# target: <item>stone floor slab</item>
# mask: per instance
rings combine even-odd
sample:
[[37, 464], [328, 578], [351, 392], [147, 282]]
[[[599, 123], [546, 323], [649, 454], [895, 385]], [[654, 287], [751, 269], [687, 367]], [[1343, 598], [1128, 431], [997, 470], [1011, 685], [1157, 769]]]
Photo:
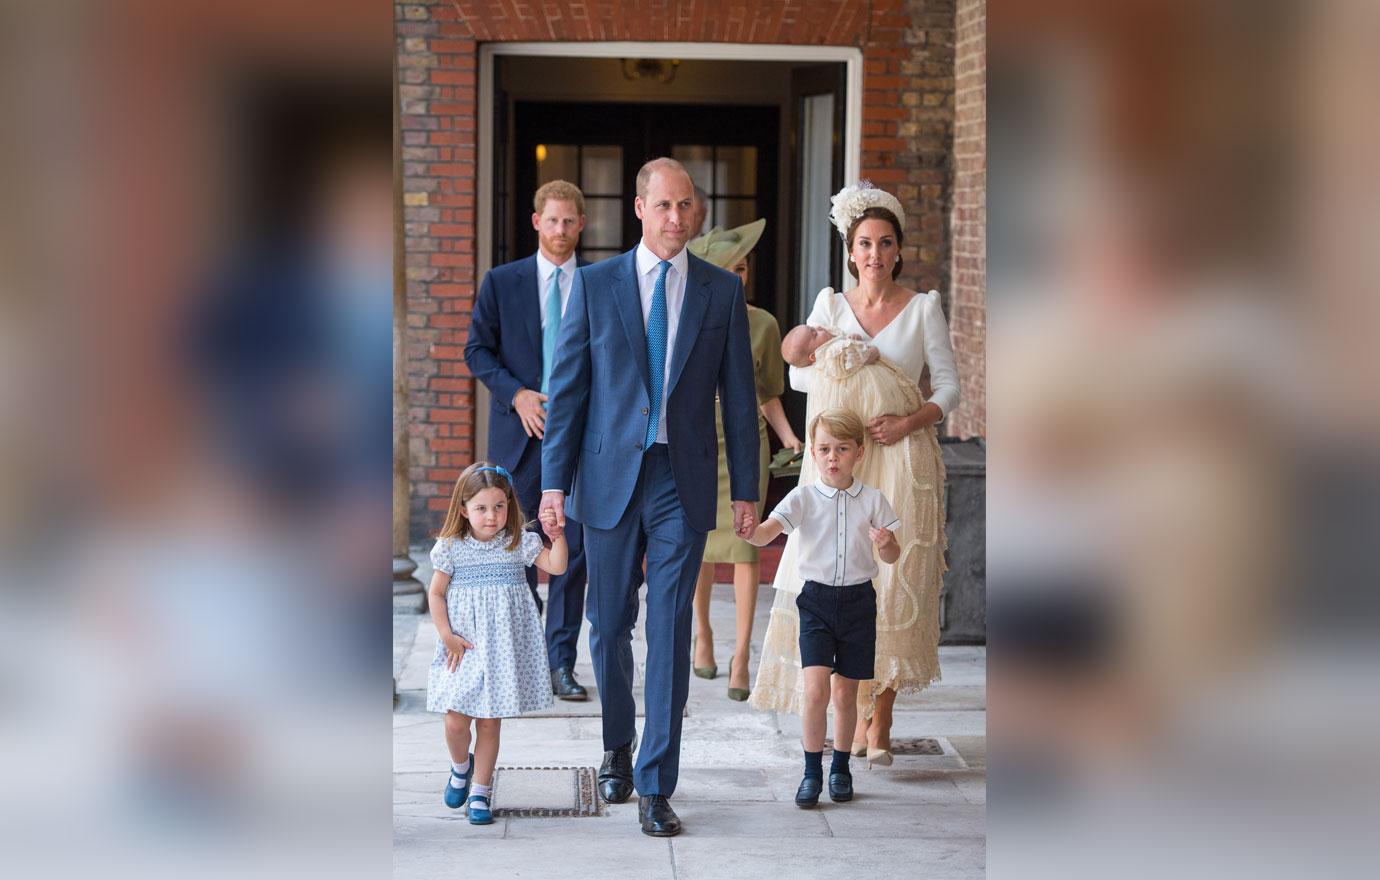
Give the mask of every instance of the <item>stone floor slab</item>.
[[950, 841], [936, 840], [843, 840], [836, 838], [747, 839], [733, 840], [682, 837], [673, 839], [677, 880], [720, 880], [731, 877], [735, 880], [837, 880], [841, 877], [913, 877], [928, 880], [981, 880], [985, 874], [985, 842], [980, 838]]
[[[414, 837], [394, 840], [393, 880], [434, 880], [438, 878], [479, 877], [495, 880], [514, 878], [598, 877], [602, 874], [592, 866], [610, 863], [610, 840], [565, 835], [559, 838], [524, 839], [521, 843], [503, 839], [433, 838], [425, 841]], [[635, 832], [616, 848], [617, 876], [651, 880], [675, 880], [670, 847], [666, 840], [649, 838]], [[602, 821], [591, 819], [570, 819], [580, 823]]]
[[[842, 838], [884, 838], [896, 840], [924, 838], [981, 838], [985, 836], [986, 822], [986, 807], [965, 802], [914, 804], [904, 793], [890, 790], [882, 793], [870, 793], [867, 798], [841, 805], [827, 811], [826, 818], [834, 836]], [[867, 810], [847, 808], [866, 805]]]

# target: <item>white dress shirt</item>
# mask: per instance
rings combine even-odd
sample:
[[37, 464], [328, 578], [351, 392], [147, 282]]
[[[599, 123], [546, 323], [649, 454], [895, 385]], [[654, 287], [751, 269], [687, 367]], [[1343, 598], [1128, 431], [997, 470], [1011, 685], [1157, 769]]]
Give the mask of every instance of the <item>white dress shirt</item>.
[[[810, 326], [823, 327], [837, 334], [858, 335], [918, 384], [925, 366], [929, 364], [932, 395], [929, 399], [947, 416], [960, 402], [960, 384], [948, 326], [944, 317], [937, 290], [914, 295], [894, 318], [873, 337], [864, 330], [843, 294], [826, 287], [819, 293], [814, 307], [806, 322]], [[811, 389], [814, 366], [789, 368], [790, 385], [795, 390], [809, 393]]]
[[879, 571], [868, 526], [895, 530], [900, 522], [887, 499], [876, 489], [863, 484], [855, 478], [847, 489], [835, 489], [821, 481], [793, 488], [768, 516], [780, 522], [786, 534], [799, 529], [801, 534], [797, 558], [797, 576], [801, 579], [836, 586], [855, 585], [876, 577]]
[[[540, 325], [544, 331], [547, 324], [547, 298], [551, 277], [557, 266], [553, 263], [539, 250], [536, 255], [537, 267], [537, 288], [540, 313]], [[560, 266], [561, 274], [559, 279], [561, 312], [562, 317], [567, 307], [573, 284], [574, 273], [577, 267], [577, 261], [573, 251], [571, 256]]]
[[[655, 443], [667, 443], [667, 413], [665, 400], [670, 380], [672, 359], [684, 297], [688, 266], [687, 251], [683, 248], [670, 260], [671, 266], [667, 271], [665, 282], [665, 292], [667, 312], [667, 329], [666, 352], [662, 390], [662, 399]], [[645, 331], [649, 318], [655, 284], [660, 268], [661, 259], [649, 250], [644, 242], [639, 242], [635, 255], [642, 313]]]

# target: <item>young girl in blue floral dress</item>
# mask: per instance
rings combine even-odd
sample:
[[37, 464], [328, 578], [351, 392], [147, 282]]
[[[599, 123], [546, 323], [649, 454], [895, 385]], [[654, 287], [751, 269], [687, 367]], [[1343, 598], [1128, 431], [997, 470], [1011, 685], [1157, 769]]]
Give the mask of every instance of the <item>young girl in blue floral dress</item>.
[[[457, 479], [447, 516], [430, 556], [435, 570], [429, 590], [429, 606], [439, 635], [428, 679], [427, 711], [445, 713], [445, 737], [451, 758], [451, 772], [443, 802], [454, 810], [466, 805], [471, 824], [492, 824], [490, 796], [499, 743], [501, 719], [551, 706], [552, 695], [542, 626], [523, 571], [529, 564], [556, 576], [565, 572], [569, 550], [550, 510], [543, 523], [553, 542], [548, 549], [536, 533], [524, 530], [525, 521], [512, 486], [512, 478], [504, 468], [477, 461]], [[471, 753], [471, 721], [475, 730]]]

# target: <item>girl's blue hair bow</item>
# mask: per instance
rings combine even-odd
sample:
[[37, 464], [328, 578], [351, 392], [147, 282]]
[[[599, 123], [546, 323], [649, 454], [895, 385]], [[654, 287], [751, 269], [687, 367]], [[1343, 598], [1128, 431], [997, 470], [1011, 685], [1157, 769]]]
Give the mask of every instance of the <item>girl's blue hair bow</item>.
[[507, 480], [511, 486], [513, 483], [513, 478], [510, 472], [505, 468], [501, 466], [483, 466], [476, 469], [475, 472], [491, 471], [499, 474]]

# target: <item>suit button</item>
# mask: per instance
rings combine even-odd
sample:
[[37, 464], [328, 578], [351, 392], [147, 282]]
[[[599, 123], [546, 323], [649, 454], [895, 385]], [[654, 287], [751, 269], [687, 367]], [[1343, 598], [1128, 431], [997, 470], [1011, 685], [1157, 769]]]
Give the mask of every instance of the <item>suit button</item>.
[[649, 409], [648, 407], [644, 407], [642, 408], [641, 409], [641, 414], [646, 415], [650, 414], [649, 413]]
[[643, 449], [643, 444], [642, 442], [638, 442], [634, 445], [636, 449], [641, 450]]

